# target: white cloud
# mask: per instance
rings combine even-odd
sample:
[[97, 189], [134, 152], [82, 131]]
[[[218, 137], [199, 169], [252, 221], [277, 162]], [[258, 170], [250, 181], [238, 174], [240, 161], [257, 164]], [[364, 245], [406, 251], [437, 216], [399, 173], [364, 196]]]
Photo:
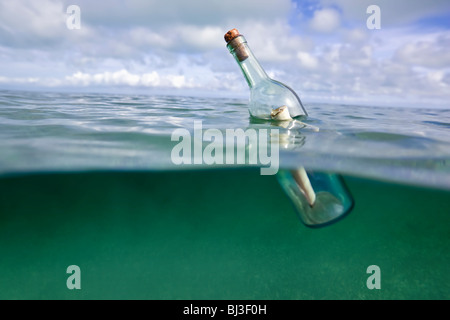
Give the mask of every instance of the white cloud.
[[325, 9], [314, 11], [314, 15], [310, 23], [310, 27], [315, 31], [319, 32], [328, 33], [335, 31], [340, 25], [340, 18], [339, 14], [336, 10], [327, 8]]
[[151, 29], [143, 27], [135, 27], [130, 29], [128, 33], [129, 39], [134, 45], [139, 46], [154, 46], [166, 49], [173, 46], [173, 39]]
[[162, 77], [156, 70], [149, 73], [137, 74], [132, 73], [125, 69], [112, 72], [105, 72], [93, 74], [80, 72], [77, 72], [72, 75], [65, 78], [65, 83], [67, 84], [83, 86], [132, 86], [155, 87], [180, 88], [186, 88], [193, 87], [192, 83], [182, 75], [177, 75], [169, 74]]
[[41, 79], [34, 77], [8, 77], [0, 76], [0, 83], [4, 83], [11, 84], [11, 83], [18, 84], [33, 84], [38, 83], [42, 80]]
[[0, 1], [0, 38], [7, 43], [21, 45], [41, 43], [47, 44], [59, 40], [65, 30], [61, 26], [65, 26], [66, 14], [62, 2], [47, 0], [38, 1], [26, 0], [20, 1]]
[[355, 28], [348, 30], [344, 30], [343, 39], [345, 41], [350, 43], [359, 44], [363, 43], [368, 40], [370, 36], [367, 29], [359, 28]]
[[370, 67], [375, 65], [374, 61], [372, 57], [373, 48], [369, 45], [365, 45], [361, 47], [359, 46], [347, 45], [343, 45], [340, 49], [340, 55], [341, 63], [345, 63], [351, 65], [359, 67]]
[[[250, 20], [266, 21], [286, 16], [291, 8], [290, 0], [279, 0], [275, 1], [267, 0], [211, 0], [207, 1], [201, 0], [130, 0], [126, 1], [118, 0], [110, 0], [106, 3], [100, 1], [78, 0], [77, 3], [80, 7], [85, 21], [91, 25], [127, 28], [138, 26], [149, 27], [157, 30], [168, 25], [219, 25], [233, 27], [229, 24]], [[65, 7], [71, 4], [71, 0], [64, 0]]]
[[191, 46], [203, 51], [223, 46], [224, 44], [223, 36], [225, 32], [220, 27], [216, 26], [196, 26], [186, 25], [184, 26], [180, 26], [178, 30], [174, 31], [174, 33], [179, 35], [181, 42], [187, 46]]
[[241, 23], [239, 30], [246, 38], [251, 49], [259, 60], [262, 62], [287, 62], [295, 60], [298, 51], [310, 52], [314, 47], [314, 42], [310, 37], [303, 35], [293, 34], [291, 27], [288, 25], [287, 21], [281, 20], [271, 23], [248, 21], [245, 23]]
[[123, 38], [128, 38], [130, 43], [137, 49], [146, 50], [150, 48], [157, 51], [166, 50], [179, 51], [184, 52], [188, 51], [193, 52], [202, 52], [224, 46], [223, 34], [227, 32], [217, 26], [204, 25], [206, 26], [190, 25], [168, 25], [159, 30], [155, 30], [148, 27], [135, 27], [130, 29], [126, 29], [121, 32]]
[[406, 64], [431, 68], [444, 68], [450, 66], [450, 56], [449, 52], [450, 42], [450, 33], [444, 33], [434, 40], [431, 35], [430, 39], [424, 40], [418, 40], [406, 43], [401, 46], [396, 50], [394, 58], [395, 60]]
[[213, 73], [205, 68], [200, 68], [190, 73], [175, 73], [170, 70], [165, 69], [158, 71], [154, 71], [143, 73], [133, 73], [125, 69], [96, 73], [77, 72], [69, 76], [66, 76], [64, 80], [58, 83], [58, 85], [67, 85], [87, 87], [109, 87], [126, 86], [146, 88], [179, 89], [204, 89], [208, 88], [213, 89], [229, 89], [234, 87], [235, 78], [229, 74]]
[[143, 86], [147, 86], [149, 87], [156, 86], [156, 87], [160, 85], [161, 82], [159, 74], [155, 71], [154, 71], [150, 73], [146, 73], [142, 75], [141, 76], [141, 82]]
[[313, 69], [317, 68], [318, 64], [318, 59], [314, 56], [306, 52], [298, 52], [297, 57], [299, 59], [302, 66], [308, 69]]
[[450, 2], [447, 0], [429, 0], [425, 1], [421, 0], [379, 0], [375, 1], [371, 0], [321, 0], [321, 3], [325, 6], [336, 6], [341, 8], [345, 19], [352, 22], [365, 22], [369, 16], [366, 12], [367, 7], [374, 4], [379, 5], [381, 12], [381, 28], [403, 25], [417, 21], [418, 19], [430, 17], [435, 14], [441, 14], [448, 11], [450, 8]]

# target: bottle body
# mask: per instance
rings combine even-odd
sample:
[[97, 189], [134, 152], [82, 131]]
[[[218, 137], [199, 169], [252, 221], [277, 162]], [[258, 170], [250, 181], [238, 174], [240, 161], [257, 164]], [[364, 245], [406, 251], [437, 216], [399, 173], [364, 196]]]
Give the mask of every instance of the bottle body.
[[[294, 170], [280, 170], [277, 175], [280, 184], [292, 202], [301, 221], [308, 227], [321, 227], [335, 222], [341, 219], [351, 212], [354, 206], [354, 201], [352, 196], [345, 184], [343, 179], [340, 175], [336, 174], [321, 172], [312, 172], [306, 173], [304, 168], [301, 167]], [[308, 196], [308, 192], [301, 188], [302, 183], [298, 183], [297, 173], [303, 171], [308, 178], [306, 180], [312, 187], [311, 193], [315, 196], [314, 205], [311, 205], [311, 201]]]
[[271, 119], [271, 115], [270, 112], [282, 106], [287, 106], [291, 118], [307, 115], [298, 101], [296, 94], [288, 89], [287, 90], [285, 85], [272, 79], [268, 79], [257, 86], [250, 88], [249, 112], [254, 117], [262, 119]]
[[271, 111], [283, 106], [287, 107], [291, 118], [308, 115], [296, 93], [290, 88], [284, 84], [268, 77], [267, 75], [248, 46], [244, 36], [239, 35], [227, 43], [227, 47], [239, 65], [249, 86], [250, 90], [249, 113], [254, 117], [262, 119], [271, 119]]

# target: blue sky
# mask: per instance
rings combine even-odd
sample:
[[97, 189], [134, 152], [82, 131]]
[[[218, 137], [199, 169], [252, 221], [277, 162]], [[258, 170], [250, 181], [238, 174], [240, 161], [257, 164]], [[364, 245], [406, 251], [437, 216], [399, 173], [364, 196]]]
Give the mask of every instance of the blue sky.
[[[270, 76], [293, 87], [305, 102], [318, 102], [450, 108], [450, 0], [417, 1], [397, 0], [306, 0], [250, 0], [209, 1], [157, 0], [64, 1], [60, 0], [0, 0], [0, 88], [55, 91], [65, 90], [74, 91], [205, 95], [235, 97], [248, 97], [247, 85], [236, 63], [226, 49], [223, 34], [235, 26], [245, 35], [254, 53]], [[367, 7], [374, 4], [381, 8], [381, 30], [367, 29]], [[77, 4], [81, 11], [81, 29], [67, 29], [67, 6]]]

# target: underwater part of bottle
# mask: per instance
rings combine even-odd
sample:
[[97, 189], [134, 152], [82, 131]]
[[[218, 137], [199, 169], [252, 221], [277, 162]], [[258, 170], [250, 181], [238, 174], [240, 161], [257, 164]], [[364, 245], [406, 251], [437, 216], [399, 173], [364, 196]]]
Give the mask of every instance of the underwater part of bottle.
[[[354, 201], [341, 176], [337, 174], [318, 172], [309, 172], [308, 178], [302, 176], [307, 174], [304, 168], [300, 168], [293, 170], [282, 169], [277, 174], [278, 180], [285, 192], [291, 200], [298, 215], [303, 223], [309, 227], [320, 227], [328, 225], [337, 221], [344, 217], [353, 209]], [[304, 183], [306, 180], [310, 185], [305, 188]], [[302, 177], [299, 184], [298, 176]]]

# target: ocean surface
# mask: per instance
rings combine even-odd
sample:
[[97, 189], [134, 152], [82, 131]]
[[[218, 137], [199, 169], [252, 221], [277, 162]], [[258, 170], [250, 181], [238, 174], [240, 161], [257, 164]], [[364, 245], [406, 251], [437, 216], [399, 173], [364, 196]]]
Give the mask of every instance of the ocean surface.
[[[303, 123], [319, 128], [318, 132], [308, 127], [290, 130], [250, 119], [245, 100], [178, 97], [160, 97], [137, 95], [44, 93], [8, 91], [0, 91], [0, 174], [52, 171], [94, 170], [141, 170], [186, 169], [186, 166], [175, 166], [171, 159], [171, 151], [179, 141], [171, 141], [171, 136], [176, 128], [185, 128], [193, 133], [194, 121], [201, 121], [204, 130], [210, 128], [219, 129], [278, 128], [281, 134], [293, 134], [285, 148], [280, 142], [280, 167], [293, 168], [302, 165], [309, 169], [331, 171], [409, 184], [450, 189], [450, 108], [444, 109], [390, 108], [325, 104], [309, 104], [305, 106], [310, 116]], [[211, 168], [215, 165], [192, 165], [191, 169]]]
[[[0, 299], [352, 299], [450, 299], [450, 293], [450, 120], [450, 109], [403, 108], [304, 103], [310, 117], [287, 125], [282, 125], [250, 119], [245, 100], [234, 99], [110, 94], [89, 94], [0, 91]], [[291, 200], [283, 191], [276, 176], [260, 174], [259, 166], [251, 163], [174, 165], [171, 153], [178, 141], [171, 139], [175, 129], [185, 129], [194, 135], [194, 121], [202, 124], [203, 131], [213, 128], [225, 133], [227, 129], [279, 129], [279, 170], [304, 167], [310, 172], [340, 174], [354, 200], [354, 209], [342, 220], [319, 229], [305, 227], [297, 216]], [[82, 273], [82, 290], [68, 290], [66, 267], [78, 264]], [[381, 289], [368, 289], [366, 268], [375, 264], [381, 269]]]

